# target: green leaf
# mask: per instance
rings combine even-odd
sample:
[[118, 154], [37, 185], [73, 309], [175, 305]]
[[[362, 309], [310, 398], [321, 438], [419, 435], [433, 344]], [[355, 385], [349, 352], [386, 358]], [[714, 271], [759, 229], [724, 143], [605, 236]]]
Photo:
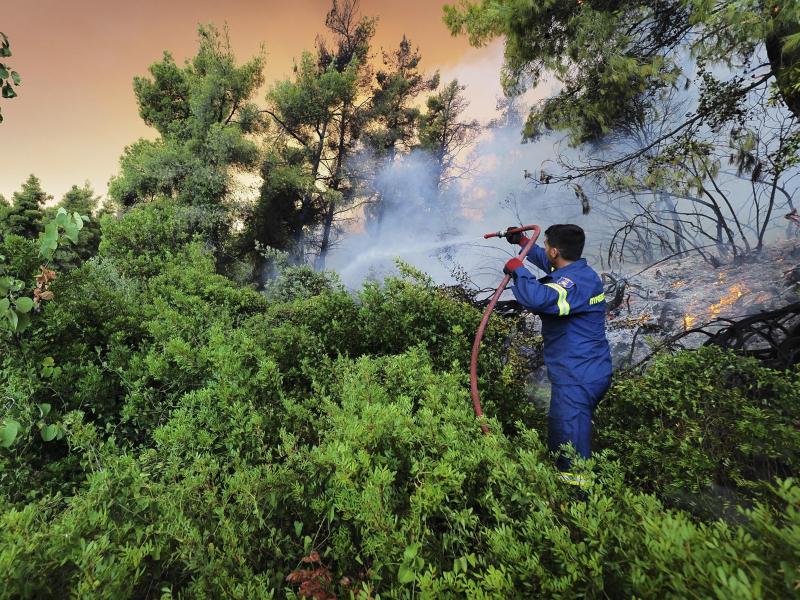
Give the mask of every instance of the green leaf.
[[48, 239], [58, 239], [58, 225], [56, 220], [50, 220], [45, 226], [44, 233], [44, 237]]
[[5, 66], [6, 65], [0, 64], [0, 79], [7, 79], [9, 76], [9, 72]]
[[32, 298], [25, 296], [16, 299], [15, 302], [16, 310], [21, 313], [27, 313], [31, 311], [33, 307], [34, 303]]
[[410, 561], [417, 556], [419, 550], [422, 545], [418, 543], [410, 545], [405, 548], [403, 557], [405, 561]]
[[17, 332], [20, 333], [24, 332], [30, 324], [31, 320], [29, 313], [17, 313], [18, 319]]
[[47, 416], [49, 413], [51, 409], [51, 405], [48, 403], [40, 403], [42, 404], [38, 404], [38, 406], [40, 410], [42, 418]]
[[7, 317], [13, 331], [16, 331], [19, 323], [19, 315], [13, 310], [7, 311]]
[[69, 216], [66, 211], [62, 208], [60, 208], [55, 218], [55, 221], [58, 226], [65, 226], [69, 220]]
[[15, 84], [16, 85], [20, 85], [21, 81], [21, 78], [17, 71], [12, 71], [11, 73], [11, 77]]
[[0, 299], [0, 313], [4, 313], [9, 309], [10, 305], [10, 300], [7, 298], [4, 298]]
[[17, 96], [17, 95], [12, 86], [8, 82], [2, 86], [2, 98], [13, 98]]
[[56, 438], [59, 431], [58, 425], [50, 424], [40, 429], [40, 434], [43, 441], [49, 442]]
[[296, 536], [300, 537], [303, 527], [303, 523], [295, 520], [294, 525], [294, 529]]
[[84, 222], [81, 216], [78, 212], [74, 212], [72, 215], [73, 220], [78, 230], [82, 229], [84, 225]]
[[40, 242], [40, 248], [39, 252], [41, 256], [49, 258], [58, 246], [58, 226], [54, 220], [52, 220], [45, 225], [44, 232], [40, 234], [39, 240]]
[[16, 421], [12, 419], [9, 419], [5, 421], [4, 425], [0, 426], [0, 447], [4, 447], [7, 448], [11, 446], [16, 438], [20, 428], [20, 424]]
[[42, 360], [42, 366], [48, 367], [52, 367], [55, 363], [53, 358], [49, 356]]
[[65, 237], [71, 241], [72, 243], [77, 244], [78, 242], [78, 227], [74, 223], [70, 222], [65, 227]]
[[412, 583], [415, 579], [415, 574], [407, 565], [403, 564], [399, 567], [398, 576], [398, 581], [402, 584]]

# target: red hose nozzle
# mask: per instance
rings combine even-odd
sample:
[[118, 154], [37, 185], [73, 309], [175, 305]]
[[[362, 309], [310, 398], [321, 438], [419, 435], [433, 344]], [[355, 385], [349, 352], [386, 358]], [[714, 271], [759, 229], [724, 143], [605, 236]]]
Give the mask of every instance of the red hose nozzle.
[[540, 228], [536, 225], [530, 225], [526, 226], [522, 226], [518, 228], [509, 228], [505, 230], [484, 234], [484, 239], [487, 239], [495, 237], [506, 237], [510, 234], [519, 233], [526, 231], [537, 229]]

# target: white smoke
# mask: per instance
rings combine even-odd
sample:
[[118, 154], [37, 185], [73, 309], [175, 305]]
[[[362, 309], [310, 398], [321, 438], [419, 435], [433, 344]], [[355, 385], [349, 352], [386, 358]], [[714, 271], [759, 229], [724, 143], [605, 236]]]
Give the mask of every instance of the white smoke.
[[473, 169], [442, 192], [437, 189], [433, 161], [425, 152], [417, 151], [378, 167], [373, 184], [383, 200], [383, 216], [379, 224], [364, 222], [360, 233], [347, 234], [329, 257], [328, 268], [338, 271], [345, 285], [356, 288], [367, 278], [380, 278], [396, 271], [394, 259], [398, 258], [427, 273], [438, 283], [454, 283], [453, 270], [466, 272], [474, 285], [482, 288], [495, 285], [502, 277], [502, 266], [516, 251], [503, 239], [483, 240], [483, 234], [519, 224], [539, 224], [543, 229], [554, 222], [573, 222], [584, 226], [591, 241], [590, 218], [581, 215], [581, 207], [574, 195], [563, 190], [537, 186], [524, 175], [525, 171], [554, 158], [556, 151], [553, 139], [545, 139], [536, 143], [522, 144], [518, 125], [489, 131], [474, 146], [468, 159]]
[[[502, 265], [517, 251], [501, 239], [484, 240], [482, 234], [521, 224], [539, 224], [543, 229], [554, 223], [578, 223], [587, 233], [584, 255], [596, 271], [605, 270], [604, 258], [613, 233], [633, 210], [630, 197], [620, 194], [609, 208], [609, 195], [600, 195], [583, 181], [592, 209], [586, 215], [572, 185], [537, 185], [541, 168], [551, 173], [564, 173], [560, 158], [579, 165], [591, 153], [594, 160], [626, 151], [625, 144], [613, 144], [605, 148], [570, 149], [561, 135], [546, 136], [533, 143], [522, 143], [520, 122], [504, 127], [486, 129], [475, 144], [461, 158], [462, 165], [471, 165], [466, 174], [443, 192], [436, 189], [432, 159], [420, 151], [380, 165], [369, 156], [356, 156], [354, 170], [371, 172], [372, 186], [383, 199], [385, 212], [378, 228], [363, 216], [357, 227], [345, 233], [328, 258], [327, 267], [339, 272], [345, 284], [356, 289], [367, 278], [380, 278], [396, 272], [395, 257], [429, 274], [438, 283], [464, 282], [464, 277], [453, 278], [454, 272], [468, 275], [469, 283], [479, 288], [494, 287], [502, 277]], [[490, 107], [489, 95], [496, 100], [502, 93], [499, 80], [503, 48], [498, 44], [479, 51], [471, 51], [462, 64], [443, 69], [442, 82], [455, 78], [466, 86], [466, 94], [472, 103], [463, 119], [476, 118], [484, 124], [499, 116]], [[753, 209], [749, 181], [726, 175], [722, 180], [731, 198], [733, 210], [742, 215]], [[787, 201], [778, 202], [772, 214], [770, 240], [785, 237], [783, 218]], [[547, 82], [523, 97], [521, 102], [531, 104], [555, 91]], [[696, 98], [688, 97], [682, 111], [689, 110]]]

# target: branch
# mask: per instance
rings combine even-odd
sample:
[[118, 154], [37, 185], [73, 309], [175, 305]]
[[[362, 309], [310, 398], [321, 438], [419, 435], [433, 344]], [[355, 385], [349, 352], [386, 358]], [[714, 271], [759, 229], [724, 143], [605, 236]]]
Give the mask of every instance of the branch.
[[[673, 137], [688, 127], [702, 120], [706, 115], [703, 113], [697, 113], [667, 133], [662, 135], [644, 147], [638, 150], [607, 163], [577, 169], [577, 174], [559, 176], [555, 176], [549, 181], [558, 183], [569, 182], [596, 173], [609, 170], [640, 157], [659, 144]], [[740, 95], [743, 95], [765, 83], [773, 74], [770, 72], [739, 91]]]
[[293, 131], [272, 111], [268, 109], [264, 109], [258, 112], [266, 113], [272, 117], [282, 128], [286, 132], [303, 146], [306, 148], [308, 144], [306, 140], [304, 140], [297, 134]]

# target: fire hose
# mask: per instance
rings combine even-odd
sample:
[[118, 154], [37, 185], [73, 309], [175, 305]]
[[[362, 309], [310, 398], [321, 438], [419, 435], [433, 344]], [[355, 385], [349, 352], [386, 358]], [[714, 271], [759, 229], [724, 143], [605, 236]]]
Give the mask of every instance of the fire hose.
[[[470, 368], [470, 379], [472, 403], [477, 418], [481, 420], [481, 429], [485, 435], [490, 431], [483, 418], [483, 413], [480, 402], [480, 398], [477, 381], [477, 363], [481, 342], [490, 317], [500, 296], [510, 281], [511, 275], [507, 274], [501, 281], [485, 310], [474, 340], [471, 357]], [[538, 225], [528, 225], [518, 228], [510, 228], [505, 231], [501, 231], [485, 234], [484, 239], [496, 237], [506, 237], [510, 234], [533, 231], [532, 235], [517, 257], [521, 260], [525, 258], [537, 240], [541, 230]]]

